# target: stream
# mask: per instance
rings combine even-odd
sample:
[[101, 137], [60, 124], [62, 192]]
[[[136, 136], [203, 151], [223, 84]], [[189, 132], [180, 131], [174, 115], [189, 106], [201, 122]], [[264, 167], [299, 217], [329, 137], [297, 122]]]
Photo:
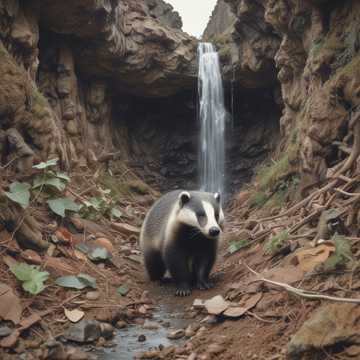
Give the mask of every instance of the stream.
[[[98, 356], [98, 360], [132, 360], [137, 353], [152, 350], [158, 350], [164, 347], [179, 344], [186, 339], [171, 340], [167, 338], [168, 332], [173, 330], [184, 329], [190, 324], [192, 320], [187, 318], [182, 305], [172, 302], [164, 301], [164, 298], [172, 300], [173, 292], [166, 288], [162, 287], [159, 291], [163, 294], [156, 301], [157, 305], [152, 312], [152, 317], [145, 320], [159, 325], [158, 328], [148, 329], [141, 324], [129, 324], [126, 328], [117, 330], [113, 342], [116, 346], [109, 348], [96, 349], [93, 353]], [[139, 336], [145, 335], [145, 341], [139, 341]]]

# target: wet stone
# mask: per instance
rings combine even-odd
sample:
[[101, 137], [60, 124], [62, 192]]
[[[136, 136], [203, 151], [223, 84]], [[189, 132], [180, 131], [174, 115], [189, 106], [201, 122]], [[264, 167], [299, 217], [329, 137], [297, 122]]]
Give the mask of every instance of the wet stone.
[[85, 296], [87, 300], [95, 300], [99, 299], [100, 295], [100, 292], [98, 291], [90, 291], [88, 292], [87, 292]]
[[78, 323], [71, 325], [65, 333], [64, 337], [68, 340], [80, 343], [91, 342], [96, 341], [101, 335], [100, 325], [97, 321], [89, 320], [83, 320]]
[[155, 330], [159, 329], [160, 326], [159, 325], [157, 322], [146, 320], [143, 326], [144, 329], [149, 330]]
[[194, 324], [190, 324], [185, 330], [185, 335], [188, 339], [189, 338], [195, 335], [198, 330], [199, 330], [200, 326], [198, 323], [192, 323]]
[[120, 320], [116, 323], [115, 327], [118, 329], [122, 329], [127, 327], [127, 323], [125, 321], [121, 320]]
[[216, 355], [222, 353], [225, 349], [226, 348], [222, 345], [218, 344], [214, 343], [216, 344], [210, 344], [208, 347], [207, 353], [211, 354], [212, 355]]
[[140, 336], [139, 334], [138, 341], [141, 342], [145, 342], [146, 340], [146, 336], [142, 334]]
[[8, 328], [10, 327], [4, 326], [0, 326], [0, 337], [4, 337], [10, 335], [12, 333], [12, 329]]
[[183, 337], [184, 337], [185, 333], [186, 332], [182, 329], [177, 329], [179, 330], [171, 331], [167, 334], [167, 338], [172, 340], [179, 339]]
[[218, 317], [214, 315], [211, 315], [207, 316], [203, 319], [199, 322], [201, 323], [210, 324], [212, 325], [213, 324], [217, 324], [219, 321]]

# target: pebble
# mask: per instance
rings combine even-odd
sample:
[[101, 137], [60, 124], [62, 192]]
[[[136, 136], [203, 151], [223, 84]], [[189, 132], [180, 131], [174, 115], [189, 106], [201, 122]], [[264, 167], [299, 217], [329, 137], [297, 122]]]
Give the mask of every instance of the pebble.
[[114, 327], [111, 324], [107, 323], [100, 323], [100, 327], [101, 335], [102, 336], [106, 339], [111, 339], [115, 335], [114, 331]]
[[225, 349], [226, 348], [222, 345], [218, 344], [214, 343], [216, 344], [210, 344], [208, 347], [207, 353], [211, 354], [212, 355], [216, 355], [222, 353]]
[[157, 322], [146, 320], [143, 326], [144, 329], [151, 330], [155, 330], [159, 329], [160, 326], [159, 325]]
[[127, 327], [127, 323], [125, 321], [121, 320], [119, 320], [118, 322], [117, 320], [115, 327], [118, 329], [122, 329]]
[[183, 337], [184, 337], [185, 333], [186, 332], [182, 329], [180, 329], [172, 331], [167, 334], [167, 338], [172, 340], [179, 339]]
[[195, 335], [198, 330], [199, 330], [200, 326], [198, 323], [192, 323], [194, 324], [190, 324], [185, 330], [185, 337], [189, 338]]
[[218, 323], [218, 318], [214, 315], [209, 315], [207, 316], [199, 322], [202, 323], [210, 324], [214, 324]]
[[194, 352], [193, 352], [188, 356], [187, 360], [196, 360], [197, 358], [197, 354]]
[[139, 342], [143, 342], [146, 341], [146, 336], [142, 334], [140, 336], [139, 334], [138, 340]]
[[100, 292], [98, 291], [88, 291], [85, 296], [87, 300], [95, 300], [99, 299], [100, 296]]
[[100, 237], [96, 239], [94, 243], [95, 244], [98, 246], [103, 247], [111, 253], [115, 252], [114, 251], [114, 247], [110, 240], [109, 239], [102, 237]]

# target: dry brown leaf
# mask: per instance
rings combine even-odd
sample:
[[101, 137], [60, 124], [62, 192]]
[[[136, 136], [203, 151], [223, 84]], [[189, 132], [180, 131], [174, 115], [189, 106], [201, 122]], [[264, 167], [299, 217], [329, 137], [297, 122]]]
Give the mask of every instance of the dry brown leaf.
[[33, 325], [41, 320], [41, 315], [37, 313], [35, 313], [22, 320], [21, 321], [20, 323], [21, 327], [19, 330], [25, 330], [32, 326]]
[[23, 309], [20, 300], [14, 293], [12, 289], [7, 285], [3, 283], [0, 283], [0, 318], [4, 320], [10, 320], [15, 324], [19, 324], [21, 316]]
[[13, 348], [17, 342], [20, 335], [20, 331], [16, 330], [14, 330], [11, 334], [6, 337], [2, 338], [0, 342], [0, 347], [7, 348]]
[[235, 307], [229, 307], [229, 308], [225, 310], [224, 315], [228, 317], [235, 318], [241, 317], [242, 315], [246, 313], [248, 309], [244, 307], [237, 306]]
[[289, 284], [295, 283], [301, 280], [302, 280], [304, 273], [296, 266], [290, 265], [286, 265], [288, 266], [280, 267], [276, 267], [269, 270], [265, 271], [260, 275], [264, 277], [264, 278], [275, 281], [284, 283]]
[[133, 226], [129, 224], [123, 223], [118, 223], [115, 222], [111, 223], [111, 225], [114, 229], [126, 235], [130, 235], [134, 234], [136, 235], [140, 234], [140, 228]]
[[219, 315], [229, 307], [229, 303], [226, 301], [224, 299], [220, 294], [204, 302], [205, 307], [209, 314], [214, 315]]
[[84, 317], [85, 313], [79, 309], [69, 310], [65, 308], [64, 311], [65, 315], [71, 322], [76, 323], [82, 319]]
[[39, 254], [33, 250], [29, 249], [22, 251], [21, 256], [26, 262], [33, 264], [37, 264], [37, 265], [41, 264], [42, 260]]
[[229, 308], [225, 310], [224, 315], [232, 318], [236, 318], [240, 317], [244, 314], [249, 310], [256, 306], [257, 304], [261, 299], [263, 294], [262, 293], [259, 293], [255, 294], [249, 298], [243, 303], [239, 304], [239, 306], [234, 306]]
[[71, 244], [73, 241], [72, 235], [67, 229], [63, 227], [60, 227], [56, 230], [55, 235], [60, 243], [69, 244]]
[[331, 244], [322, 244], [314, 248], [300, 250], [295, 254], [298, 262], [298, 267], [305, 273], [313, 270], [318, 265], [324, 263], [335, 250], [335, 246]]
[[10, 256], [5, 255], [4, 257], [3, 255], [3, 262], [10, 268], [17, 264], [17, 261], [13, 258]]

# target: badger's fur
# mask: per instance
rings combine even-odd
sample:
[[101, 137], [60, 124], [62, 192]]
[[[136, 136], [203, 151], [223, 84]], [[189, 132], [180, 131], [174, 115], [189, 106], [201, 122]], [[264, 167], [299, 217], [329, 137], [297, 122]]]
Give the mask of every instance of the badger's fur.
[[177, 285], [176, 295], [183, 296], [190, 295], [192, 285], [202, 289], [212, 288], [212, 284], [209, 280], [209, 275], [216, 258], [218, 243], [222, 230], [224, 216], [221, 206], [220, 195], [216, 194], [198, 191], [183, 191], [179, 190], [170, 192], [158, 199], [149, 211], [142, 226], [140, 237], [140, 244], [143, 252], [145, 267], [152, 281], [161, 280], [167, 269]]

